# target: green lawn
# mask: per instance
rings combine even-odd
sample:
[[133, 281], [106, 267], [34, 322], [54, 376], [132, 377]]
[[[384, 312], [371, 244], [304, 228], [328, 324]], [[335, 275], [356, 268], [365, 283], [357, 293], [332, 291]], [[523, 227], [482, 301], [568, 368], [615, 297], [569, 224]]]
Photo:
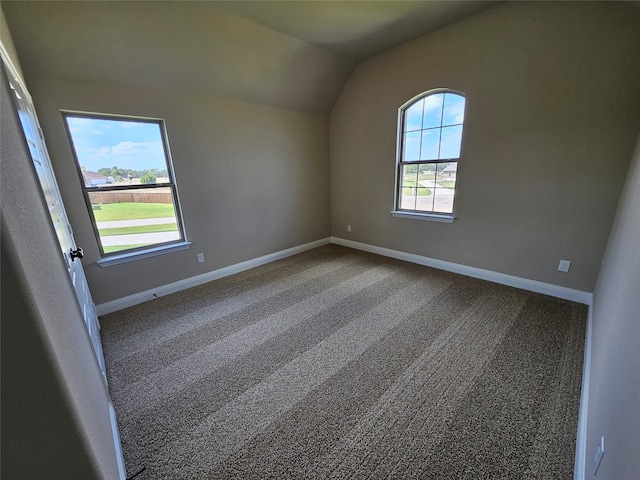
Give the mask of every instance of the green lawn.
[[175, 216], [173, 205], [162, 203], [114, 203], [112, 204], [101, 204], [92, 206], [96, 222], [137, 219], [171, 217]]
[[[404, 180], [403, 183], [403, 190], [402, 195], [415, 195], [415, 189], [410, 187], [415, 187], [418, 183], [412, 181], [408, 181]], [[432, 194], [431, 190], [422, 186], [418, 191], [418, 196], [427, 196]]]
[[148, 244], [135, 244], [133, 245], [129, 245], [109, 246], [103, 247], [105, 253], [112, 253], [116, 252], [135, 248], [143, 246], [145, 246]]
[[156, 224], [154, 225], [147, 225], [124, 227], [99, 229], [100, 236], [107, 236], [131, 234], [177, 231], [177, 224]]
[[455, 181], [439, 181], [438, 184], [439, 185], [446, 188], [455, 188]]

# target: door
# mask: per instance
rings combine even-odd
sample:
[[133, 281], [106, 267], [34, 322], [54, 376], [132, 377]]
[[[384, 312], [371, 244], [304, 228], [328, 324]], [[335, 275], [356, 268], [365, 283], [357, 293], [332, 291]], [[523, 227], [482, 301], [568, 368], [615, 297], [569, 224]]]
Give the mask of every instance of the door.
[[29, 148], [33, 163], [43, 191], [49, 212], [61, 249], [83, 316], [101, 370], [106, 381], [106, 372], [99, 331], [99, 324], [95, 308], [86, 280], [81, 262], [82, 255], [82, 249], [77, 247], [61, 198], [47, 152], [42, 132], [39, 126], [33, 105], [28, 94], [19, 82], [14, 79], [10, 79], [9, 84], [15, 97], [15, 104], [27, 144]]
[[[2, 81], [7, 81], [15, 99], [14, 103], [24, 135], [44, 196], [46, 203], [60, 246], [61, 250], [83, 317], [103, 379], [107, 385], [106, 371], [99, 330], [100, 329], [96, 310], [86, 280], [81, 262], [82, 250], [75, 243], [72, 230], [68, 220], [43, 137], [31, 98], [4, 51], [4, 47], [0, 44], [0, 51], [8, 79], [2, 75]], [[126, 477], [122, 452], [113, 405], [109, 401], [109, 411], [111, 418], [112, 429], [121, 478]]]

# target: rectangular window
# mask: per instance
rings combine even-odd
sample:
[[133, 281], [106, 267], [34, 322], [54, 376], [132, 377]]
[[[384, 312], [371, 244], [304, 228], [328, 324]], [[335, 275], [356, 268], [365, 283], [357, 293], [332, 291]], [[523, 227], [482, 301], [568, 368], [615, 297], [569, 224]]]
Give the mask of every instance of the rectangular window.
[[159, 119], [63, 112], [66, 125], [87, 205], [102, 256], [106, 257], [131, 252], [142, 252], [156, 247], [186, 242], [163, 120]]

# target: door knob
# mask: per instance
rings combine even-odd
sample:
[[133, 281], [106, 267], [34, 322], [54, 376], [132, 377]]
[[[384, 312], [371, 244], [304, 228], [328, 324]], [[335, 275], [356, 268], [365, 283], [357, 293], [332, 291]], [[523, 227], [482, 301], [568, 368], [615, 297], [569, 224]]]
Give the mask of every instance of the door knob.
[[83, 249], [80, 247], [79, 246], [76, 250], [72, 249], [70, 249], [70, 254], [72, 261], [75, 261], [75, 258], [79, 258], [82, 259], [84, 255]]

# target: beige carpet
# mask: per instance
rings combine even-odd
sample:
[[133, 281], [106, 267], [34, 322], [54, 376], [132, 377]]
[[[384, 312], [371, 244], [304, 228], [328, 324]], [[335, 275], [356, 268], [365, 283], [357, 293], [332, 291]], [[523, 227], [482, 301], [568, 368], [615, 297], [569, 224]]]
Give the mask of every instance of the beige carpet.
[[572, 478], [582, 367], [586, 306], [332, 245], [326, 246], [100, 318], [112, 397], [117, 411], [128, 475], [145, 468], [135, 479], [272, 479], [379, 478], [407, 479]]

